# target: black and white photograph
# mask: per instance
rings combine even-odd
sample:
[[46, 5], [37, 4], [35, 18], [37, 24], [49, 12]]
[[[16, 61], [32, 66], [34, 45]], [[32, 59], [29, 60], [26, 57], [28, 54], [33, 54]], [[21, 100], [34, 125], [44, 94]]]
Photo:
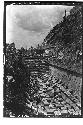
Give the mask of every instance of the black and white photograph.
[[83, 101], [82, 92], [82, 30], [82, 2], [65, 2], [41, 1], [19, 1], [4, 1], [3, 36], [3, 54], [4, 60], [3, 66], [4, 70], [3, 81], [3, 117], [14, 118], [83, 118], [82, 99]]

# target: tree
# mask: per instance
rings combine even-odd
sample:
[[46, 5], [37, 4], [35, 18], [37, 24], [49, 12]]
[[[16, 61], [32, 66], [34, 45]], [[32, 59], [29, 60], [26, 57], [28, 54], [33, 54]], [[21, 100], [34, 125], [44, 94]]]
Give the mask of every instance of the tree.
[[[38, 89], [38, 85], [36, 80], [34, 84], [33, 85], [30, 81], [31, 72], [30, 68], [25, 66], [22, 61], [22, 57], [21, 53], [22, 55], [21, 51], [18, 55], [18, 58], [15, 58], [13, 61], [12, 66], [12, 70], [9, 65], [8, 70], [6, 69], [8, 68], [5, 68], [6, 74], [5, 74], [4, 91], [4, 115], [5, 117], [9, 117], [10, 116], [9, 114], [11, 113], [16, 117], [20, 116], [21, 118], [21, 116], [26, 114], [30, 116], [32, 116], [32, 112], [34, 111], [27, 106], [26, 107], [27, 102], [28, 104], [34, 100], [35, 98], [34, 99], [34, 94], [37, 93]], [[12, 76], [12, 78], [8, 81], [7, 77], [8, 75], [8, 74]], [[34, 116], [34, 113], [33, 114]]]

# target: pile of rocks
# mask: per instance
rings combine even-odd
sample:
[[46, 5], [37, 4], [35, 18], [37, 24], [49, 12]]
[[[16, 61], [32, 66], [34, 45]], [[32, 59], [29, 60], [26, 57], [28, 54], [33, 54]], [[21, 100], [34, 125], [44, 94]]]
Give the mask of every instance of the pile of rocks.
[[61, 82], [61, 80], [57, 79], [56, 79], [52, 76], [50, 76], [47, 81], [48, 82], [43, 83], [45, 82], [42, 82], [42, 80], [38, 78], [37, 79], [39, 82], [40, 88], [38, 93], [41, 98], [41, 104], [40, 102], [37, 106], [37, 113], [43, 113], [45, 116], [50, 117], [59, 117], [65, 115], [67, 117], [69, 117], [71, 115], [81, 115], [80, 104], [81, 103], [77, 100], [75, 100], [75, 99], [70, 93], [69, 91], [68, 93], [64, 87], [64, 86]]

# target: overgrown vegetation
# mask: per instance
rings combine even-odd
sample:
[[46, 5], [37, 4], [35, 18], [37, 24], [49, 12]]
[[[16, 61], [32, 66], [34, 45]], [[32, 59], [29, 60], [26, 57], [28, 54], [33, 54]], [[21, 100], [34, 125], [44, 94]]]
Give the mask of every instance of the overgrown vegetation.
[[[64, 18], [63, 22], [62, 22], [53, 28], [47, 36], [45, 40], [47, 41], [46, 46], [47, 48], [44, 49], [43, 46], [39, 46], [39, 44], [37, 48], [32, 47], [27, 50], [23, 48], [17, 50], [14, 43], [6, 45], [6, 52], [5, 54], [6, 58], [6, 62], [4, 66], [4, 98], [4, 117], [36, 117], [73, 117], [82, 113], [80, 113], [81, 95], [81, 89], [82, 79], [79, 77], [75, 76], [72, 74], [67, 74], [67, 73], [56, 68], [53, 69], [49, 64], [50, 63], [57, 66], [71, 70], [72, 70], [81, 74], [82, 72], [82, 31], [81, 12], [81, 8], [79, 7], [78, 6], [76, 10], [74, 7], [72, 11], [71, 9], [71, 13], [68, 17]], [[49, 53], [45, 53], [45, 51], [48, 48]], [[72, 101], [73, 97], [76, 100]], [[44, 62], [47, 60], [48, 64]]]
[[[75, 7], [70, 11], [70, 15], [69, 15], [66, 17], [64, 17], [63, 21], [58, 24], [55, 26], [53, 28], [46, 37], [45, 39], [46, 43], [46, 45], [49, 49], [49, 51], [53, 54], [50, 54], [54, 56], [51, 58], [50, 56], [49, 60], [51, 64], [52, 63], [61, 67], [78, 72], [78, 73], [82, 73], [82, 10], [81, 6], [77, 6]], [[62, 56], [61, 54], [62, 52]]]

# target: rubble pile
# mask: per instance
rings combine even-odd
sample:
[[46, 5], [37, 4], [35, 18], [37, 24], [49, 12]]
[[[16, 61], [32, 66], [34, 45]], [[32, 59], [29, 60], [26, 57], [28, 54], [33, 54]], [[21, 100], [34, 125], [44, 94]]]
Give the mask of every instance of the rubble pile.
[[[35, 109], [35, 112], [37, 116], [37, 118], [39, 114], [43, 114], [43, 117], [68, 117], [81, 115], [81, 103], [77, 95], [77, 98], [72, 95], [71, 90], [70, 88], [70, 91], [67, 87], [67, 85], [65, 89], [65, 84], [59, 79], [54, 76], [52, 75], [54, 74], [49, 75], [49, 73], [45, 73], [40, 77], [42, 78], [38, 78], [37, 76], [37, 80], [39, 84], [39, 88], [38, 92], [36, 96], [38, 96], [42, 99], [41, 100], [38, 104], [38, 106], [35, 100], [33, 103], [33, 104], [35, 108], [32, 109]], [[45, 82], [44, 80], [45, 78]]]

